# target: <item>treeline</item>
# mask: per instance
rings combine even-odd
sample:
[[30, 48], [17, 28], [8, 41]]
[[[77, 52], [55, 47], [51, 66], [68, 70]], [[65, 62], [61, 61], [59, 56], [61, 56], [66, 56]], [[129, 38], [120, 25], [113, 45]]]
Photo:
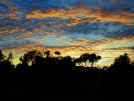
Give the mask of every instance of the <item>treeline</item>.
[[[20, 58], [20, 63], [16, 66], [14, 65], [12, 61], [13, 61], [13, 54], [11, 53], [7, 56], [6, 57], [0, 49], [0, 65], [1, 71], [16, 72], [68, 72], [66, 73], [71, 72], [123, 72], [121, 71], [128, 72], [133, 72], [134, 70], [134, 63], [131, 63], [131, 61], [127, 54], [122, 55], [116, 58], [113, 64], [109, 67], [104, 67], [100, 69], [99, 68], [94, 66], [95, 63], [102, 59], [102, 57], [95, 54], [89, 54], [87, 53], [83, 54], [78, 58], [74, 59], [71, 57], [70, 56], [62, 57], [60, 52], [59, 51], [55, 51], [55, 57], [50, 56], [50, 51], [46, 51], [44, 52], [46, 56], [45, 57], [38, 51], [31, 51], [26, 53], [22, 56]], [[90, 62], [90, 67], [88, 66]], [[81, 65], [82, 64], [84, 65]]]

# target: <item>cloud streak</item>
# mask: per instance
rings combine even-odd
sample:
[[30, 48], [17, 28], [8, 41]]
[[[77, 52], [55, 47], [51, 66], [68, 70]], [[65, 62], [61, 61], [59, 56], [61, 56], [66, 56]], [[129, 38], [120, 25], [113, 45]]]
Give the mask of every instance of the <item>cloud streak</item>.
[[71, 26], [79, 24], [85, 22], [97, 22], [95, 21], [104, 22], [110, 21], [113, 22], [117, 22], [129, 25], [133, 25], [132, 23], [134, 20], [134, 13], [127, 11], [106, 11], [100, 8], [99, 9], [93, 8], [89, 8], [89, 9], [82, 7], [84, 8], [74, 8], [70, 10], [61, 9], [55, 10], [57, 9], [49, 9], [45, 11], [37, 10], [33, 11], [25, 16], [27, 17], [25, 18], [32, 19], [39, 19], [52, 18], [69, 19], [70, 19], [69, 24], [68, 22], [68, 26]]

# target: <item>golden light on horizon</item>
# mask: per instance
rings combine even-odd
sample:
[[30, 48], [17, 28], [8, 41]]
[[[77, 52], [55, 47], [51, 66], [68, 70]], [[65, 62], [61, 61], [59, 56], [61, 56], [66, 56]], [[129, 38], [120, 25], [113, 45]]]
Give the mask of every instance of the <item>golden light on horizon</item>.
[[[96, 66], [100, 68], [106, 66], [110, 66], [114, 61], [116, 57], [120, 57], [118, 56], [125, 54], [123, 53], [128, 53], [128, 54], [132, 61], [134, 58], [134, 50], [128, 49], [121, 49], [123, 50], [118, 49], [108, 50], [109, 49], [101, 50], [91, 50], [89, 47], [89, 50], [86, 46], [86, 48], [79, 47], [75, 48], [77, 47], [71, 47], [55, 48], [51, 48], [41, 47], [37, 47], [35, 48], [34, 46], [33, 50], [41, 51], [42, 53], [42, 49], [47, 51], [48, 50], [50, 50], [51, 55], [52, 54], [51, 56], [55, 56], [54, 53], [56, 51], [58, 51], [62, 54], [59, 56], [63, 56], [63, 57], [67, 56], [71, 56], [73, 58], [79, 58], [80, 56], [81, 55], [85, 53], [89, 53], [90, 54], [94, 53], [101, 56], [102, 58], [101, 60], [95, 63], [95, 67]], [[27, 51], [23, 51], [25, 50], [25, 48], [23, 48], [24, 50], [19, 51], [21, 50], [20, 49], [18, 50], [12, 51], [14, 56], [13, 62], [16, 66], [19, 62], [20, 63], [19, 59], [22, 55], [29, 50], [30, 51], [28, 47], [26, 49]], [[89, 65], [90, 67], [90, 62]], [[9, 50], [8, 51], [9, 53]]]

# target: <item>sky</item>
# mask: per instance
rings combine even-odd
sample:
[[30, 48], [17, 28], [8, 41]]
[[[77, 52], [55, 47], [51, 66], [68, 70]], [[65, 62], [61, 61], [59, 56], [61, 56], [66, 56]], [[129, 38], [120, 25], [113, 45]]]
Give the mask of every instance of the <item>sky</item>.
[[15, 54], [15, 58], [19, 57], [23, 53], [30, 50], [34, 49], [39, 50], [43, 50], [48, 49], [52, 51], [56, 50], [61, 51], [63, 56], [68, 55], [72, 56], [77, 57], [86, 52], [91, 53], [95, 53], [101, 55], [103, 59], [97, 64], [105, 65], [113, 63], [114, 58], [122, 54], [126, 53], [130, 56], [133, 61], [134, 59], [134, 5], [133, 0], [0, 0], [0, 49], [4, 50], [5, 54], [11, 51]]

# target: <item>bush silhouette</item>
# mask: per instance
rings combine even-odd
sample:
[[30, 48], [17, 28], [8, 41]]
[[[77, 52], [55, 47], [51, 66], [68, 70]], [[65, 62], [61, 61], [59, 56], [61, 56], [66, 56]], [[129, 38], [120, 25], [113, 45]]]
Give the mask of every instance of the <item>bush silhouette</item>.
[[127, 53], [125, 53], [125, 54], [120, 56], [116, 58], [114, 62], [109, 69], [111, 71], [118, 71], [118, 72], [123, 71], [126, 72], [124, 71], [129, 71], [131, 63], [130, 65], [130, 63], [131, 59], [130, 61], [130, 58], [129, 58]]

